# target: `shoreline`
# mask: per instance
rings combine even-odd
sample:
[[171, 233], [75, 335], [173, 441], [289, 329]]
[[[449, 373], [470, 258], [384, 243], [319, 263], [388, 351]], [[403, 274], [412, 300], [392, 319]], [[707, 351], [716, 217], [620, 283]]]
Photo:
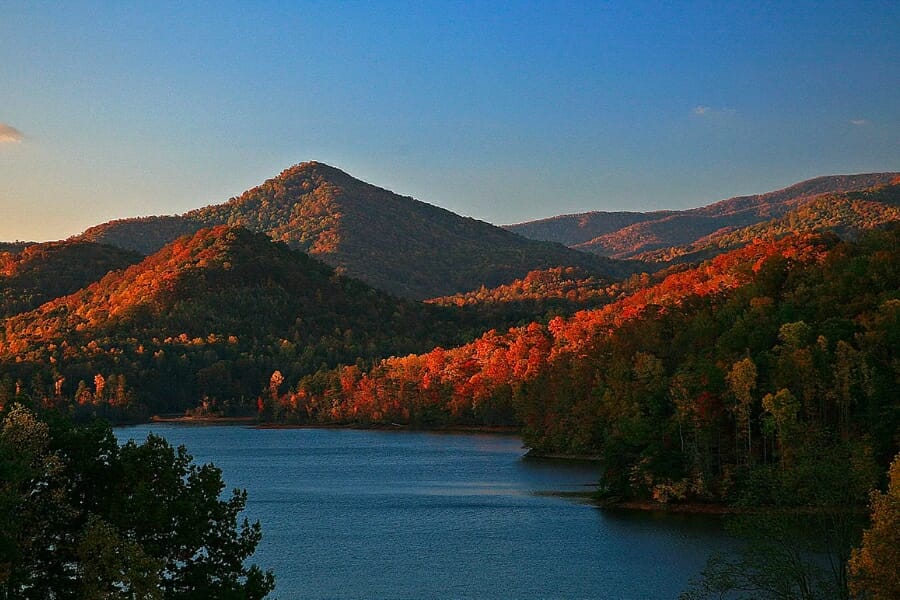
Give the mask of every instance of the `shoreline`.
[[525, 458], [537, 460], [552, 460], [567, 461], [590, 462], [598, 462], [602, 461], [602, 457], [599, 455], [565, 454], [559, 453], [544, 453], [530, 448], [529, 451], [525, 454]]
[[187, 416], [183, 415], [177, 416], [152, 415], [146, 423], [162, 423], [185, 424], [212, 425], [227, 425], [254, 424], [258, 421], [256, 417], [219, 417]]
[[724, 516], [739, 514], [746, 512], [731, 506], [720, 504], [688, 503], [680, 504], [663, 504], [655, 502], [634, 500], [611, 501], [597, 500], [596, 504], [599, 509], [604, 510], [631, 512], [659, 513], [689, 515]]
[[413, 427], [401, 424], [377, 424], [365, 425], [361, 424], [319, 423], [300, 424], [265, 422], [261, 421], [256, 416], [232, 417], [203, 416], [169, 415], [154, 415], [145, 423], [156, 423], [194, 425], [243, 425], [262, 430], [269, 429], [341, 429], [408, 432], [451, 433], [463, 433], [520, 436], [520, 429], [510, 426], [472, 426], [460, 425], [437, 427]]
[[[231, 426], [240, 425], [260, 430], [305, 429], [386, 431], [391, 432], [423, 432], [439, 434], [478, 434], [508, 436], [520, 436], [519, 428], [506, 426], [453, 426], [426, 428], [418, 428], [400, 424], [296, 424], [261, 422], [254, 416], [232, 417], [171, 415], [154, 415], [146, 422], [190, 426]], [[616, 511], [721, 516], [748, 512], [722, 504], [687, 503], [683, 504], [664, 504], [643, 500], [605, 500], [596, 498], [595, 490], [577, 492], [549, 493], [553, 495], [559, 495], [582, 499], [591, 503], [598, 509]], [[576, 462], [597, 463], [603, 459], [598, 455], [573, 455], [558, 453], [545, 453], [529, 448], [522, 456], [524, 460], [564, 462]]]

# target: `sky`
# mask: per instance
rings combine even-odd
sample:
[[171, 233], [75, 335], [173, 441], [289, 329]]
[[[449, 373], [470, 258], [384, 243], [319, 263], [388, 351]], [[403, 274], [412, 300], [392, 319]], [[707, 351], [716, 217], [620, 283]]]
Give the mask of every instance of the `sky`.
[[0, 240], [60, 240], [109, 219], [180, 212], [225, 201], [300, 161], [315, 160], [331, 164], [363, 180], [478, 219], [503, 224], [590, 210], [647, 210], [694, 207], [736, 195], [770, 191], [817, 175], [900, 170], [900, 2], [575, 2], [431, 1], [303, 2], [52, 2], [0, 0]]

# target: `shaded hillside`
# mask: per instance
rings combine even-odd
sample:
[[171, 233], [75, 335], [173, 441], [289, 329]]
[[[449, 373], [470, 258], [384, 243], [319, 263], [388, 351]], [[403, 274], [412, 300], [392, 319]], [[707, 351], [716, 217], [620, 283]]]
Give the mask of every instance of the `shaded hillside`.
[[98, 280], [111, 271], [125, 268], [140, 261], [143, 257], [136, 253], [111, 246], [82, 242], [52, 242], [29, 245], [18, 253], [0, 253], [0, 316], [5, 317], [13, 314], [30, 310], [52, 299], [70, 294]]
[[13, 242], [0, 242], [0, 253], [18, 253], [22, 251], [27, 247], [34, 244], [36, 242], [15, 241]]
[[557, 242], [569, 246], [585, 243], [605, 234], [609, 234], [634, 224], [666, 217], [675, 213], [675, 211], [633, 212], [617, 212], [593, 211], [585, 213], [563, 215], [522, 223], [504, 226], [508, 230], [531, 239]]
[[779, 217], [819, 194], [860, 190], [889, 183], [899, 175], [895, 173], [875, 173], [871, 174], [829, 176], [812, 179], [766, 194], [736, 197], [691, 210], [648, 213], [607, 213], [599, 212], [564, 216], [506, 227], [512, 231], [540, 239], [566, 240], [567, 244], [580, 250], [617, 258], [634, 258], [643, 253], [658, 249], [688, 244], [725, 228], [740, 228]]
[[182, 236], [194, 233], [203, 227], [203, 224], [178, 216], [149, 216], [116, 220], [92, 227], [86, 230], [74, 239], [112, 245], [148, 255], [157, 251], [167, 244]]
[[702, 260], [748, 243], [755, 239], [786, 236], [798, 231], [831, 231], [843, 238], [852, 239], [864, 231], [880, 227], [900, 220], [900, 182], [863, 191], [819, 195], [779, 218], [740, 229], [725, 229], [700, 239], [691, 244], [648, 252], [638, 255], [639, 259], [650, 262], [692, 262]]
[[351, 275], [397, 295], [418, 299], [439, 296], [506, 283], [535, 269], [564, 266], [576, 266], [614, 278], [631, 272], [631, 267], [582, 254], [557, 244], [529, 240], [476, 219], [461, 217], [449, 211], [364, 183], [335, 168], [312, 162], [297, 165], [222, 205], [209, 206], [178, 217], [157, 217], [113, 222], [90, 229], [81, 237], [116, 244], [144, 252], [151, 251], [182, 233], [206, 226], [229, 224], [268, 234], [274, 239], [311, 254]]
[[247, 229], [218, 226], [181, 238], [127, 270], [113, 272], [84, 289], [43, 305], [35, 311], [11, 317], [1, 326], [0, 357], [8, 386], [12, 377], [34, 381], [35, 393], [85, 399], [89, 393], [110, 401], [113, 388], [97, 390], [93, 379], [114, 377], [121, 390], [116, 401], [127, 404], [137, 399], [155, 410], [192, 407], [201, 401], [230, 403], [232, 407], [254, 402], [277, 366], [292, 380], [319, 367], [426, 349], [455, 340], [456, 328], [435, 319], [441, 309], [396, 299], [355, 280], [336, 275], [331, 267]]

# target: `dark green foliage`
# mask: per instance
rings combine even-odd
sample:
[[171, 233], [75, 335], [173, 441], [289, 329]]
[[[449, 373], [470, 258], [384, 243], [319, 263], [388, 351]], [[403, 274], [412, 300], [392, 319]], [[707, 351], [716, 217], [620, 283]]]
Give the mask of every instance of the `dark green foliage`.
[[770, 467], [756, 470], [736, 506], [748, 512], [728, 518], [728, 531], [745, 545], [735, 558], [712, 557], [702, 575], [681, 598], [685, 600], [698, 600], [704, 598], [773, 598], [787, 600], [846, 600], [850, 597], [846, 565], [852, 550], [859, 542], [866, 519], [863, 507], [869, 490], [877, 481], [877, 469], [864, 444], [857, 442], [833, 444], [824, 439], [821, 445], [806, 445], [798, 451], [789, 469]]
[[272, 574], [244, 564], [254, 551], [261, 537], [260, 525], [238, 520], [246, 502], [246, 492], [235, 490], [226, 500], [220, 497], [225, 487], [219, 470], [211, 465], [196, 466], [183, 447], [174, 449], [163, 439], [151, 435], [143, 445], [132, 442], [119, 446], [109, 426], [96, 422], [78, 427], [52, 414], [45, 423], [20, 404], [13, 404], [5, 415], [0, 441], [0, 498], [3, 526], [0, 530], [0, 598], [21, 599], [69, 598], [76, 599], [110, 598], [211, 599], [251, 600], [265, 597], [275, 587]]

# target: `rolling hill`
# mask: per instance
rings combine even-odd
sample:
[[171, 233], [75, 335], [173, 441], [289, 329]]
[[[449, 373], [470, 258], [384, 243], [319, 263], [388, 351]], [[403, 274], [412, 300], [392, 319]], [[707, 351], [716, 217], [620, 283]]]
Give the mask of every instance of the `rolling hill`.
[[644, 213], [596, 212], [562, 216], [507, 226], [508, 230], [535, 239], [559, 242], [580, 250], [614, 258], [629, 259], [650, 251], [689, 244], [723, 229], [735, 229], [778, 218], [820, 194], [863, 190], [874, 186], [888, 184], [900, 175], [896, 173], [874, 173], [870, 174], [825, 176], [805, 181], [777, 191], [756, 195], [735, 197], [698, 208], [680, 211], [665, 211]]
[[690, 244], [646, 252], [636, 257], [646, 262], [696, 262], [750, 243], [755, 239], [782, 237], [797, 231], [830, 231], [846, 239], [854, 239], [865, 231], [881, 227], [889, 223], [900, 221], [900, 182], [860, 191], [817, 195], [779, 218], [737, 229], [725, 228]]
[[9, 252], [0, 253], [0, 318], [30, 310], [52, 299], [70, 294], [98, 280], [112, 270], [122, 269], [140, 261], [142, 257], [137, 253], [107, 245], [71, 241], [31, 244], [15, 253]]
[[56, 393], [78, 397], [97, 374], [139, 384], [132, 394], [154, 409], [182, 409], [196, 405], [201, 399], [237, 403], [253, 401], [277, 368], [289, 382], [324, 365], [352, 364], [357, 361], [427, 349], [456, 340], [457, 329], [437, 320], [447, 310], [398, 299], [351, 278], [340, 276], [328, 265], [259, 234], [238, 227], [218, 226], [185, 236], [125, 270], [114, 271], [81, 290], [0, 322], [0, 369], [6, 376], [45, 383], [62, 381]]
[[223, 204], [209, 206], [177, 216], [118, 220], [88, 229], [76, 239], [107, 243], [144, 253], [153, 252], [180, 235], [211, 226], [226, 224], [261, 232], [316, 257], [346, 273], [399, 296], [421, 299], [499, 285], [525, 276], [530, 270], [557, 267], [580, 267], [594, 273], [616, 278], [631, 273], [633, 266], [579, 253], [559, 244], [526, 239], [508, 231], [363, 182], [335, 168], [314, 161], [293, 166], [272, 179]]

